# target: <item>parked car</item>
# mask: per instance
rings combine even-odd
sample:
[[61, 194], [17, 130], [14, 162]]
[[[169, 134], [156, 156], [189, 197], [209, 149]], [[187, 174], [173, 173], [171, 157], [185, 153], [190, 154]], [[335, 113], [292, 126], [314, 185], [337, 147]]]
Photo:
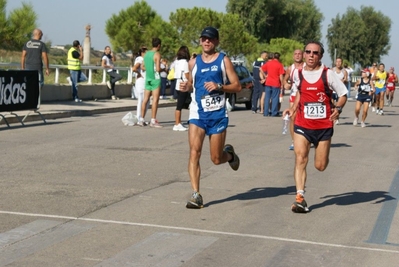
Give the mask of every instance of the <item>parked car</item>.
[[226, 99], [227, 97], [232, 108], [232, 110], [234, 110], [237, 104], [245, 104], [246, 110], [250, 110], [252, 106], [252, 96], [254, 85], [254, 81], [252, 76], [250, 72], [246, 67], [239, 63], [234, 63], [234, 69], [239, 79], [242, 88], [240, 92], [236, 93], [226, 93]]
[[[252, 106], [252, 96], [254, 85], [254, 81], [252, 76], [248, 69], [240, 63], [233, 63], [234, 69], [239, 79], [242, 88], [240, 92], [236, 93], [226, 93], [226, 97], [228, 100], [233, 110], [235, 109], [237, 104], [245, 104], [246, 110], [250, 110]], [[184, 106], [184, 108], [188, 108], [191, 101], [191, 97], [189, 97]]]

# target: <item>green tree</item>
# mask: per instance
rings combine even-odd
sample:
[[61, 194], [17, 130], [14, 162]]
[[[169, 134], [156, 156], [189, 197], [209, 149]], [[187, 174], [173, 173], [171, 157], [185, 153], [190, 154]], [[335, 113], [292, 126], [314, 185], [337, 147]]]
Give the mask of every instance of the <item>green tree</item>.
[[220, 28], [220, 47], [227, 55], [235, 58], [240, 56], [247, 55], [253, 52], [254, 47], [258, 41], [254, 36], [249, 33], [245, 27], [244, 23], [240, 20], [238, 15], [234, 14], [225, 14], [221, 13], [221, 18], [222, 24]]
[[5, 44], [6, 37], [8, 33], [7, 29], [7, 25], [6, 6], [6, 0], [0, 0], [0, 48], [3, 48], [4, 42]]
[[287, 7], [287, 14], [290, 18], [289, 21], [286, 21], [285, 28], [286, 30], [290, 30], [286, 37], [286, 38], [298, 41], [298, 42], [305, 43], [310, 40], [316, 40], [320, 41], [322, 36], [321, 31], [321, 25], [324, 18], [322, 14], [315, 4], [313, 0], [296, 0], [292, 1], [288, 0]]
[[367, 30], [366, 34], [367, 36], [367, 46], [364, 46], [363, 49], [368, 49], [366, 53], [371, 56], [364, 59], [363, 65], [370, 65], [374, 62], [380, 62], [383, 55], [387, 55], [391, 47], [390, 42], [390, 34], [392, 22], [391, 19], [379, 11], [375, 11], [373, 7], [366, 7], [362, 6], [360, 10], [360, 16], [364, 22], [365, 26]]
[[[178, 43], [179, 37], [178, 33], [177, 33], [176, 29], [173, 28], [171, 24], [162, 20], [159, 16], [158, 19], [154, 21], [154, 27], [153, 25], [154, 32], [152, 36], [159, 36], [162, 41], [162, 44], [160, 52], [163, 58], [172, 59], [173, 59], [176, 54], [177, 50], [176, 47], [181, 44]], [[151, 43], [151, 38], [149, 40]], [[151, 45], [148, 46], [151, 47]]]
[[31, 36], [32, 31], [36, 28], [37, 14], [34, 12], [32, 4], [22, 3], [22, 7], [15, 9], [11, 11], [7, 18], [6, 9], [7, 0], [0, 0], [0, 48], [4, 49], [15, 50], [21, 50], [24, 44]]
[[171, 13], [170, 18], [170, 23], [179, 34], [178, 43], [186, 45], [190, 48], [190, 51], [196, 51], [199, 44], [199, 38], [202, 30], [207, 26], [212, 26], [216, 28], [220, 31], [220, 45], [218, 49], [224, 52], [229, 56], [236, 57], [247, 54], [252, 52], [254, 46], [257, 42], [257, 39], [248, 32], [242, 20], [235, 14], [229, 14], [219, 13], [207, 8], [200, 8], [196, 7], [192, 9], [178, 9], [175, 13]]
[[276, 52], [280, 53], [280, 60], [284, 66], [288, 66], [292, 64], [293, 62], [293, 52], [297, 49], [303, 49], [304, 45], [304, 44], [294, 40], [282, 38], [271, 39], [269, 46], [268, 44], [267, 49], [270, 52], [276, 53]]
[[382, 56], [388, 54], [390, 48], [389, 39], [389, 34], [391, 27], [391, 19], [380, 12], [376, 12], [373, 7], [364, 7], [363, 5], [359, 11], [351, 7], [348, 8], [345, 14], [336, 16], [328, 27], [327, 34], [328, 50], [331, 56], [331, 60], [334, 61], [334, 55], [342, 58], [354, 64], [358, 63], [362, 66], [370, 65], [373, 62], [379, 62]]
[[258, 38], [262, 42], [268, 42], [273, 38], [284, 38], [296, 40], [303, 43], [308, 39], [321, 40], [321, 24], [323, 16], [312, 0], [229, 0], [227, 6], [227, 11], [231, 13], [238, 14], [251, 34]]
[[199, 45], [199, 38], [202, 30], [207, 26], [212, 26], [216, 28], [220, 28], [221, 24], [221, 15], [217, 12], [210, 9], [195, 7], [191, 9], [180, 8], [170, 14], [169, 18], [171, 26], [175, 29], [178, 34], [176, 41], [176, 45], [175, 50], [176, 50], [182, 45], [186, 45], [193, 52], [195, 51], [200, 52], [197, 49]]
[[149, 27], [157, 15], [145, 1], [138, 2], [124, 10], [121, 10], [118, 15], [114, 14], [106, 22], [106, 26], [105, 31], [109, 38], [114, 50], [122, 49], [125, 50], [137, 51], [142, 46], [146, 45], [148, 42], [148, 34]]
[[109, 38], [113, 49], [117, 51], [129, 51], [137, 52], [140, 47], [146, 46], [151, 50], [151, 41], [153, 37], [159, 37], [162, 41], [161, 53], [170, 51], [170, 45], [174, 43], [173, 39], [177, 38], [177, 34], [169, 24], [162, 20], [162, 18], [144, 1], [140, 1], [124, 10], [121, 10], [118, 15], [114, 14], [106, 22], [106, 26], [105, 31]]

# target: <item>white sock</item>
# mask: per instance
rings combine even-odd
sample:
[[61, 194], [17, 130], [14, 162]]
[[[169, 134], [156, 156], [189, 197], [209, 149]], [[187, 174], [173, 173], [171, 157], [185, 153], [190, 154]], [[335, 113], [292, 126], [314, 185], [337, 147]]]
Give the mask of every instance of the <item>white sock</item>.
[[297, 194], [299, 194], [303, 196], [304, 196], [305, 191], [303, 190], [297, 190]]

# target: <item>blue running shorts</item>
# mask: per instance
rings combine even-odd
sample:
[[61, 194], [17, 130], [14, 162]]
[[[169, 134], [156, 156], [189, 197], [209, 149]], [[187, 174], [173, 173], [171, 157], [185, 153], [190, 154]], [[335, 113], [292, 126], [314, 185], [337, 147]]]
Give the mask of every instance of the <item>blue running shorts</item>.
[[219, 134], [226, 130], [228, 126], [228, 121], [229, 123], [228, 117], [224, 117], [220, 119], [211, 120], [191, 119], [189, 120], [189, 124], [193, 124], [205, 130], [206, 135]]

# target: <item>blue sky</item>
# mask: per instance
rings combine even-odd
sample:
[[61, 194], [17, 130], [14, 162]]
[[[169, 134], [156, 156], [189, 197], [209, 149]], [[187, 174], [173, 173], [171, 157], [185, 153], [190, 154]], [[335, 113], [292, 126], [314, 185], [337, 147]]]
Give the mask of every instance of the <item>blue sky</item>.
[[[83, 40], [85, 33], [85, 27], [88, 23], [92, 25], [91, 35], [92, 45], [95, 49], [101, 49], [110, 43], [104, 31], [105, 25], [105, 21], [110, 18], [112, 14], [117, 14], [121, 10], [132, 5], [136, 1], [128, 0], [118, 0], [114, 1], [104, 0], [70, 0], [66, 1], [58, 0], [7, 0], [7, 12], [15, 8], [21, 7], [23, 2], [32, 3], [35, 11], [38, 15], [38, 24], [44, 33], [44, 39], [51, 41], [53, 45], [62, 45], [71, 43], [74, 39]], [[396, 14], [399, 9], [399, 1], [390, 1], [383, 4], [375, 5], [378, 3], [384, 3], [373, 0], [358, 0], [354, 1], [342, 0], [327, 1], [325, 0], [315, 0], [315, 3], [324, 16], [322, 31], [324, 37], [327, 33], [327, 28], [333, 18], [338, 14], [344, 14], [350, 5], [359, 11], [361, 6], [373, 6], [375, 10], [380, 11], [385, 15], [391, 18], [392, 22], [391, 34], [391, 49], [389, 55], [384, 57], [382, 60], [387, 67], [394, 66], [399, 60], [399, 35], [394, 33], [399, 33], [399, 16]], [[192, 8], [196, 6], [210, 8], [219, 12], [224, 12], [228, 0], [187, 0], [181, 1], [147, 0], [146, 2], [167, 21], [169, 17], [169, 14], [179, 8]], [[329, 66], [331, 64], [328, 53], [322, 60]], [[90, 10], [86, 16], [84, 14], [86, 10]], [[327, 47], [325, 39], [323, 41]]]

